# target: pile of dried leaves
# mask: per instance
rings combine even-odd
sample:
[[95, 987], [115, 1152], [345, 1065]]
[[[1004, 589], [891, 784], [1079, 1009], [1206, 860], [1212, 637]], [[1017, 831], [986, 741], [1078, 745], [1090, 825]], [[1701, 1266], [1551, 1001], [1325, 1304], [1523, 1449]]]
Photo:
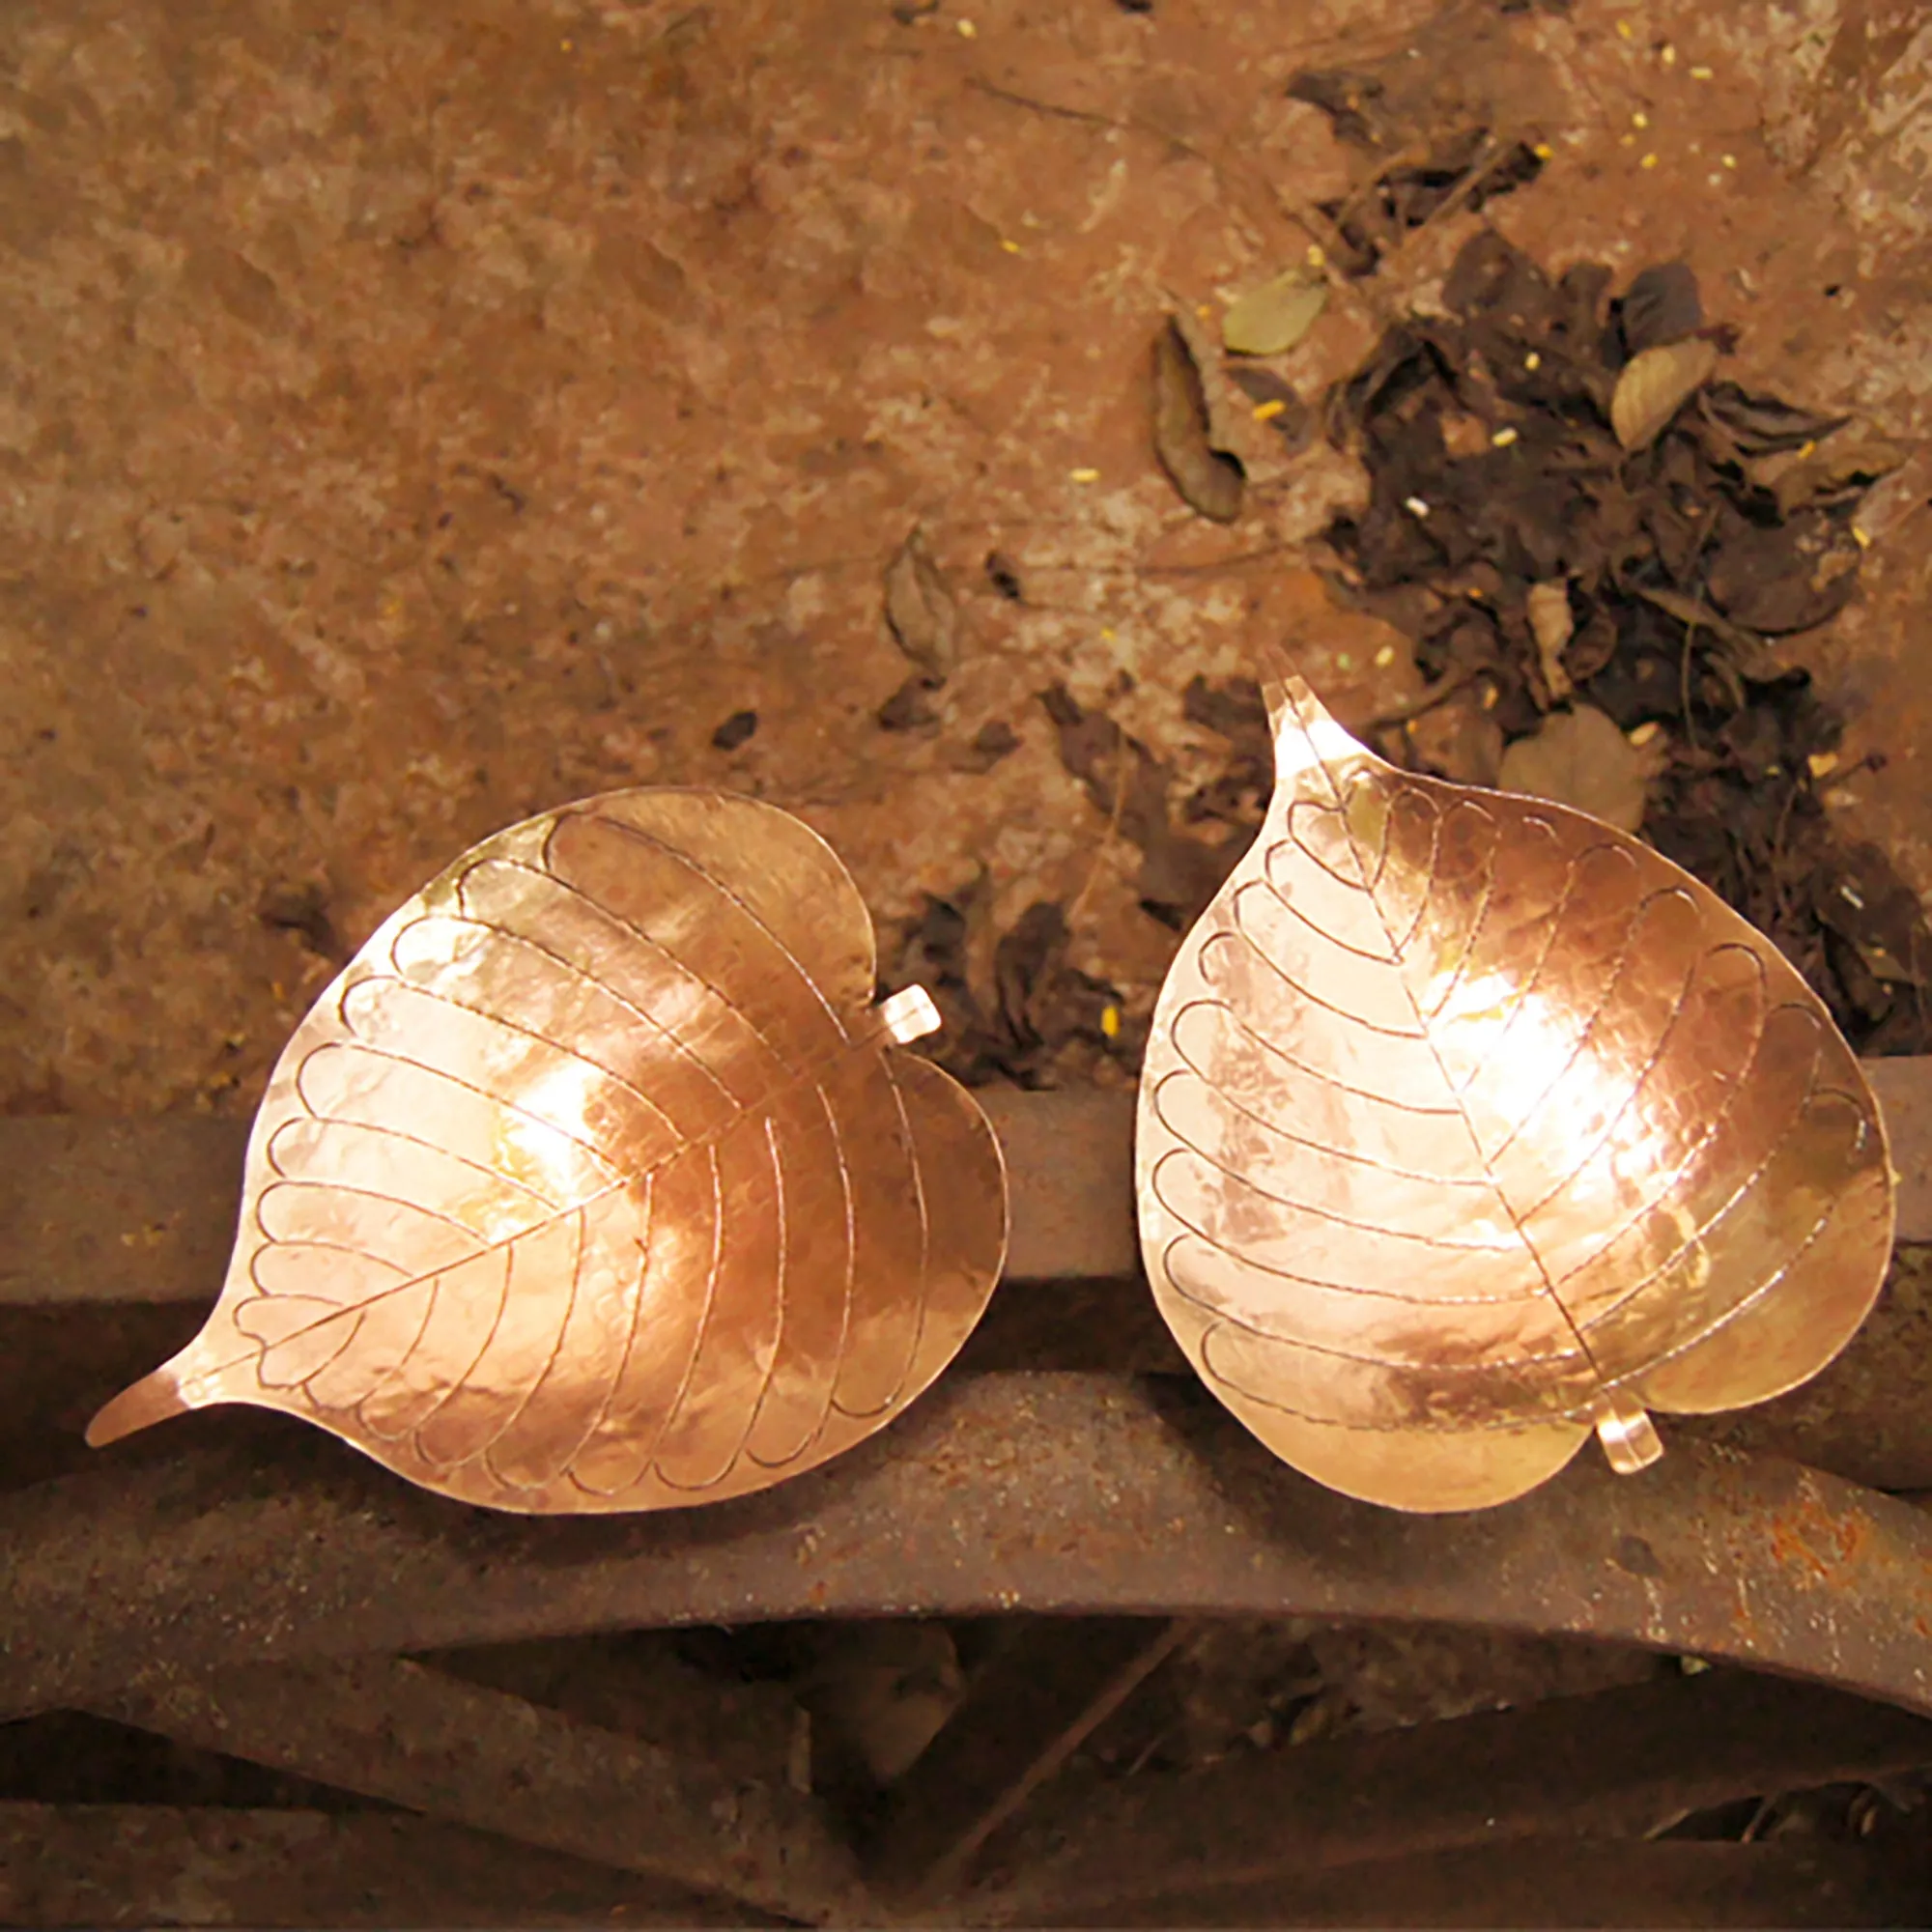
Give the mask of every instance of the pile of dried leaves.
[[[1611, 270], [1586, 261], [1555, 279], [1493, 232], [1465, 246], [1443, 287], [1443, 313], [1394, 326], [1321, 412], [1330, 440], [1360, 454], [1372, 483], [1367, 510], [1330, 528], [1348, 595], [1406, 632], [1430, 688], [1422, 703], [1366, 732], [1395, 763], [1566, 802], [1644, 836], [1769, 934], [1818, 991], [1854, 1045], [1866, 1054], [1932, 1052], [1932, 935], [1916, 896], [1878, 848], [1839, 838], [1824, 792], [1855, 774], [1838, 759], [1843, 720], [1778, 644], [1833, 617], [1855, 593], [1865, 541], [1924, 490], [1920, 462], [1850, 421], [1749, 391], [1719, 374], [1732, 332], [1706, 323], [1695, 275], [1681, 262], [1647, 269], [1613, 297]], [[1222, 776], [1179, 799], [1168, 765], [1060, 685], [1039, 694], [1062, 756], [1110, 835], [1139, 849], [1139, 903], [1177, 934], [1198, 916], [1251, 841], [1268, 799], [1272, 755], [1258, 689], [1193, 680], [1184, 715], [1229, 741]], [[972, 984], [970, 932], [987, 917], [979, 888], [931, 902], [904, 935], [897, 973], [937, 984], [951, 1023], [943, 1055], [963, 1078], [1052, 1085], [1104, 1060], [1131, 1074], [1140, 1044], [1112, 989], [1067, 968], [1065, 912], [1041, 903], [993, 948], [992, 987]], [[1364, 276], [1412, 230], [1532, 180], [1536, 155], [1477, 126], [1418, 145], [1398, 138], [1401, 103], [1374, 72], [1301, 75], [1293, 90], [1385, 162], [1363, 191], [1321, 210], [1339, 242], [1332, 269]], [[1180, 497], [1204, 518], [1234, 523], [1244, 510], [1244, 468], [1215, 438], [1193, 321], [1171, 318], [1154, 339], [1151, 366], [1152, 450]], [[1228, 375], [1293, 450], [1315, 431], [1314, 411], [1260, 358], [1291, 348], [1320, 316], [1329, 288], [1318, 262], [1252, 289], [1223, 318]], [[886, 576], [888, 620], [914, 671], [879, 717], [885, 728], [919, 728], [956, 654], [953, 601], [914, 533]], [[984, 770], [1014, 745], [1005, 725], [969, 754]], [[1021, 595], [1011, 568], [989, 556], [988, 578], [1004, 596]]]
[[[900, 930], [884, 978], [889, 986], [923, 983], [934, 997], [946, 1025], [926, 1045], [937, 1062], [970, 1086], [1002, 1080], [1034, 1089], [1094, 1079], [1104, 1063], [1128, 1078], [1138, 1071], [1146, 1023], [1125, 1012], [1121, 990], [1069, 965], [1067, 913], [1055, 901], [1037, 901], [994, 941], [987, 881], [982, 877], [945, 896], [927, 895], [922, 912]], [[1229, 740], [1228, 759], [1218, 776], [1175, 805], [1172, 769], [1104, 713], [1081, 706], [1061, 684], [1039, 693], [1040, 705], [1057, 729], [1061, 761], [1083, 787], [1105, 837], [1118, 837], [1142, 854], [1136, 883], [1141, 909], [1178, 934], [1191, 925], [1253, 840], [1272, 784], [1272, 741], [1258, 686], [1241, 679], [1217, 688], [1197, 676], [1183, 696], [1185, 717]], [[990, 950], [990, 970], [975, 971]]]
[[990, 932], [990, 895], [983, 876], [946, 897], [926, 894], [923, 911], [902, 928], [884, 978], [887, 985], [922, 984], [934, 999], [944, 1023], [942, 1032], [922, 1042], [922, 1049], [969, 1087], [1002, 1080], [1030, 1089], [1092, 1080], [1104, 1060], [1131, 1070], [1137, 1068], [1146, 1035], [1123, 1017], [1120, 991], [1068, 964], [1069, 930], [1064, 909], [1053, 901], [1037, 901], [991, 947], [990, 989], [973, 968]]
[[1607, 268], [1581, 263], [1554, 281], [1499, 237], [1484, 233], [1464, 248], [1444, 287], [1445, 318], [1414, 318], [1387, 332], [1363, 368], [1328, 399], [1329, 433], [1360, 452], [1373, 483], [1368, 510], [1329, 532], [1362, 600], [1406, 629], [1441, 717], [1393, 721], [1378, 749], [1451, 777], [1555, 796], [1634, 828], [1771, 935], [1825, 999], [1852, 1041], [1868, 1054], [1932, 1049], [1925, 993], [1932, 940], [1916, 898], [1877, 848], [1843, 844], [1820, 801], [1821, 781], [1836, 781], [1841, 717], [1777, 651], [1777, 640], [1826, 621], [1854, 594], [1862, 552], [1853, 511], [1902, 453], [1847, 424], [1714, 378], [1726, 334], [1705, 327], [1695, 280], [1681, 263], [1645, 270], [1614, 300]]

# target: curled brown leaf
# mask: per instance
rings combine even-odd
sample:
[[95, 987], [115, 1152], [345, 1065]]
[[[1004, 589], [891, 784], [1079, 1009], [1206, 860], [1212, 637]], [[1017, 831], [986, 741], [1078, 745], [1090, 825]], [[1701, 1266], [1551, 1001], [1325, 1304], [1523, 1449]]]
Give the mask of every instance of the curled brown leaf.
[[1634, 746], [1603, 711], [1580, 703], [1569, 711], [1550, 713], [1535, 732], [1513, 741], [1503, 753], [1498, 780], [1501, 789], [1562, 803], [1629, 833], [1639, 830], [1646, 806], [1648, 785], [1666, 760], [1664, 741], [1655, 738], [1641, 748]]
[[958, 642], [958, 609], [945, 577], [927, 552], [921, 531], [914, 528], [887, 567], [884, 578], [885, 615], [896, 643], [929, 688], [943, 686], [956, 665]]
[[1632, 452], [1647, 447], [1669, 423], [1686, 401], [1712, 376], [1719, 355], [1716, 344], [1703, 336], [1644, 349], [1624, 367], [1611, 397], [1611, 425], [1622, 447]]
[[1219, 523], [1232, 523], [1238, 517], [1244, 497], [1245, 471], [1236, 457], [1213, 445], [1205, 388], [1193, 352], [1178, 322], [1171, 318], [1155, 340], [1152, 361], [1152, 439], [1157, 459], [1183, 499], [1202, 515]]
[[1574, 685], [1564, 664], [1564, 652], [1576, 628], [1567, 581], [1561, 579], [1532, 584], [1526, 594], [1526, 612], [1538, 657], [1538, 665], [1549, 700], [1554, 704], [1569, 696]]

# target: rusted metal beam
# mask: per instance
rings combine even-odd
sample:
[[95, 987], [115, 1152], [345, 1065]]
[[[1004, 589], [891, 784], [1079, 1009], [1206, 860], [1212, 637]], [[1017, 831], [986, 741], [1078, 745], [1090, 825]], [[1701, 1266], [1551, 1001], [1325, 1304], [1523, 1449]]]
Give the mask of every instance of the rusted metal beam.
[[1354, 1503], [1286, 1469], [1189, 1381], [1017, 1374], [946, 1379], [880, 1438], [782, 1489], [697, 1512], [591, 1521], [508, 1518], [463, 1508], [398, 1484], [321, 1433], [280, 1423], [224, 1450], [184, 1448], [163, 1462], [57, 1480], [0, 1498], [0, 1715], [97, 1702], [153, 1664], [209, 1671], [239, 1662], [388, 1652], [597, 1630], [836, 1614], [994, 1614], [1008, 1611], [1396, 1617], [1620, 1639], [1805, 1675], [1932, 1712], [1932, 1519], [1910, 1505], [1790, 1463], [1682, 1441], [1641, 1476], [1618, 1477], [1589, 1455], [1519, 1502], [1462, 1519], [1406, 1516]]
[[378, 1657], [272, 1665], [240, 1664], [202, 1675], [159, 1670], [93, 1706], [98, 1715], [452, 1822], [814, 1922], [864, 1916], [855, 1861], [810, 1802], [787, 1789], [726, 1777], [705, 1759], [685, 1757], [401, 1659]]
[[989, 1115], [1006, 1155], [1011, 1200], [1011, 1231], [1006, 1272], [1008, 1281], [1048, 1281], [1138, 1276], [1141, 1269], [1133, 1178], [1134, 1094], [1088, 1090], [1032, 1094], [1009, 1089], [982, 1089], [976, 1095]]
[[1932, 1721], [1820, 1688], [1732, 1672], [1714, 1672], [1396, 1731], [1235, 1758], [1193, 1775], [1146, 1774], [1075, 1792], [1063, 1785], [1039, 1815], [999, 1848], [1004, 1873], [953, 1907], [963, 1917], [994, 1923], [1055, 1923], [1093, 1917], [1111, 1921], [1125, 1910], [1213, 1887], [1261, 1888], [1318, 1870], [1545, 1835], [1642, 1833], [1666, 1818], [1753, 1796], [1876, 1778], [1932, 1764]]
[[0, 1119], [0, 1305], [185, 1301], [212, 1303], [223, 1277], [235, 1230], [248, 1123], [185, 1116], [122, 1121], [49, 1116]]
[[1046, 1923], [1197, 1928], [1291, 1926], [1446, 1928], [1644, 1926], [1657, 1928], [1882, 1927], [1921, 1924], [1932, 1875], [1921, 1858], [1887, 1856], [1858, 1844], [1782, 1841], [1763, 1844], [1550, 1839], [1426, 1855], [1169, 1898], [1094, 1919], [1075, 1918]]
[[1056, 1774], [1093, 1730], [1116, 1710], [1174, 1650], [1189, 1626], [1179, 1621], [1110, 1618], [1037, 1621], [1022, 1628], [971, 1678], [963, 1704], [896, 1786], [876, 1831], [868, 1871], [881, 1889], [904, 1896], [940, 1894], [950, 1889], [982, 1845]]
[[414, 1661], [447, 1676], [510, 1694], [596, 1729], [619, 1732], [684, 1759], [702, 1760], [719, 1776], [734, 1782], [809, 1789], [810, 1721], [797, 1699], [778, 1681], [740, 1681], [694, 1666], [677, 1654], [678, 1634], [661, 1630], [620, 1632], [503, 1645], [470, 1646], [417, 1656]]
[[[212, 1301], [224, 1271], [239, 1198], [247, 1123], [174, 1116], [133, 1122], [31, 1116], [0, 1122], [0, 1304]], [[1007, 1151], [1013, 1210], [1007, 1277], [1013, 1282], [1132, 1276], [1140, 1270], [1132, 1179], [1133, 1095], [1089, 1091], [1037, 1094], [989, 1088], [979, 1093]], [[1900, 1179], [1898, 1239], [1932, 1242], [1932, 1057], [1864, 1063], [1887, 1120]]]
[[[187, 1339], [225, 1264], [245, 1131], [241, 1123], [179, 1118], [134, 1124], [52, 1119], [0, 1120], [0, 1435], [10, 1465], [38, 1476], [80, 1468], [90, 1460], [78, 1437], [93, 1409]], [[1013, 1241], [1007, 1280], [954, 1371], [1027, 1367], [1187, 1373], [1140, 1274], [1131, 1212], [1132, 1095], [1095, 1093], [1036, 1094], [987, 1090], [982, 1096], [1007, 1145], [1013, 1183]], [[1743, 1413], [1670, 1425], [1725, 1444], [1784, 1455], [1877, 1488], [1932, 1489], [1932, 1248], [1901, 1246], [1886, 1292], [1853, 1343], [1822, 1375], [1791, 1395]], [[1894, 1157], [1902, 1169], [1900, 1238], [1932, 1239], [1932, 1060], [1890, 1060], [1867, 1065], [1894, 1131]]]
[[[557, 1855], [404, 1813], [0, 1803], [0, 1921], [21, 1928], [269, 1925], [371, 1927], [742, 1926], [783, 1922]], [[1212, 1891], [1149, 1908], [1125, 1908], [1107, 1922], [1169, 1925], [1601, 1926], [1607, 1921], [1660, 1926], [1892, 1926], [1922, 1922], [1927, 1873], [1863, 1846], [1786, 1840], [1768, 1844], [1548, 1840], [1415, 1857]]]
[[788, 1921], [488, 1834], [402, 1813], [372, 1809], [339, 1812], [130, 1804], [71, 1805], [0, 1803], [0, 1922], [10, 1927], [289, 1926], [426, 1927], [746, 1926]]

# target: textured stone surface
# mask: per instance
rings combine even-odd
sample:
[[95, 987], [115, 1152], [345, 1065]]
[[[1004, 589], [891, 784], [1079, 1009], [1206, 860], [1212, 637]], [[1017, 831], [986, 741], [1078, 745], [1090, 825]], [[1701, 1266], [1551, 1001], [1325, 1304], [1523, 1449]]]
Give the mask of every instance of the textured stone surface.
[[[1148, 1002], [1174, 939], [1133, 905], [1135, 864], [1061, 771], [1034, 694], [1058, 678], [1115, 715], [1197, 780], [1215, 753], [1179, 715], [1187, 678], [1246, 668], [1278, 640], [1346, 721], [1402, 700], [1411, 675], [1378, 625], [1336, 611], [1296, 547], [1354, 487], [1347, 463], [1296, 458], [1215, 390], [1254, 479], [1242, 524], [1212, 530], [1178, 503], [1147, 448], [1147, 345], [1166, 305], [1213, 306], [1305, 254], [1307, 204], [1344, 190], [1358, 164], [1282, 85], [1294, 69], [1387, 52], [1434, 10], [1392, 0], [1123, 11], [1109, 0], [953, 0], [906, 25], [883, 0], [432, 5], [430, 0], [31, 0], [0, 15], [0, 1108], [119, 1112], [251, 1106], [281, 1041], [345, 950], [468, 841], [562, 798], [633, 782], [724, 782], [794, 807], [838, 843], [881, 918], [985, 868], [1004, 918], [1039, 895], [1077, 900], [1073, 960]], [[1578, 5], [1506, 17], [1487, 5], [1426, 43], [1428, 70], [1555, 151], [1543, 180], [1487, 213], [1553, 266], [1597, 252], [1625, 268], [1688, 253], [1716, 314], [1743, 329], [1738, 374], [1817, 402], [1870, 401], [1900, 437], [1925, 428], [1923, 122], [1923, 46], [1874, 4], [1772, 9], [1775, 34], [1691, 5]], [[1863, 711], [1852, 746], [1891, 754], [1847, 809], [1931, 884], [1932, 768], [1914, 682], [1927, 639], [1922, 528], [1875, 553], [1864, 602], [1807, 652]], [[882, 619], [880, 574], [916, 523], [961, 601], [961, 662], [926, 731], [884, 734], [873, 718], [907, 671]], [[1342, 290], [1283, 370], [1307, 393], [1351, 365], [1394, 308], [1438, 278], [1474, 216], [1423, 233], [1371, 283]], [[1001, 720], [1021, 742], [990, 774], [959, 768], [974, 734]], [[1002, 598], [981, 568], [993, 548], [1013, 560], [1026, 601]], [[758, 728], [732, 752], [711, 734], [745, 708]]]

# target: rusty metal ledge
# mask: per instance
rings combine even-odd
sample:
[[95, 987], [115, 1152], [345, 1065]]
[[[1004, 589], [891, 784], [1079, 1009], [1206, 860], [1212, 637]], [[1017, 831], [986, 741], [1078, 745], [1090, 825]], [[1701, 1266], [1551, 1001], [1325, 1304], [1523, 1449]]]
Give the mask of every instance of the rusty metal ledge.
[[[0, 1305], [212, 1301], [224, 1274], [235, 1220], [248, 1124], [184, 1116], [122, 1122], [42, 1116], [0, 1120]], [[1012, 1192], [1012, 1227], [1006, 1277], [1021, 1281], [1096, 1279], [1138, 1274], [1141, 1261], [1133, 1215], [1133, 1094], [1084, 1090], [1041, 1094], [988, 1088], [978, 1093], [1006, 1149]], [[1882, 1105], [1899, 1176], [1898, 1240], [1932, 1241], [1932, 1058], [1879, 1060], [1863, 1064]]]
[[340, 1445], [293, 1423], [145, 1467], [59, 1479], [0, 1499], [0, 1716], [99, 1702], [142, 1669], [417, 1649], [604, 1629], [821, 1615], [976, 1614], [1008, 1610], [1410, 1618], [1621, 1639], [1815, 1678], [1932, 1715], [1932, 1519], [1907, 1503], [1787, 1463], [1679, 1438], [1653, 1470], [1620, 1479], [1588, 1453], [1553, 1483], [1517, 1503], [1465, 1518], [1408, 1517], [1351, 1503], [1278, 1464], [1195, 1385], [1079, 1375], [992, 1375], [945, 1382], [883, 1436], [785, 1488], [700, 1512], [614, 1520], [514, 1519], [473, 1512], [397, 1484]]

